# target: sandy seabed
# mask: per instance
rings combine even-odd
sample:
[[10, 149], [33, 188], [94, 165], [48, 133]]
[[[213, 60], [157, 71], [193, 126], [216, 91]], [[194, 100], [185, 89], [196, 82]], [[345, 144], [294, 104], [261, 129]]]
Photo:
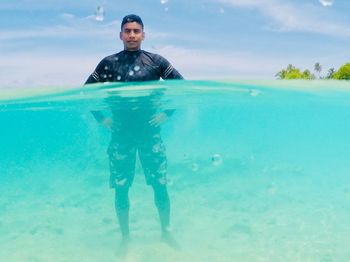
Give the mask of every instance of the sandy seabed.
[[318, 261], [322, 262], [341, 261], [350, 261], [350, 252], [348, 248], [350, 241], [350, 178], [341, 172], [337, 174], [314, 174], [300, 167], [282, 163], [272, 163], [260, 162], [258, 157], [225, 158], [224, 155], [222, 164], [216, 166], [205, 160], [193, 162], [169, 163], [169, 173], [170, 179], [169, 190], [172, 201], [172, 220], [173, 234], [182, 247], [176, 251], [160, 241], [160, 234], [157, 214], [153, 202], [152, 189], [146, 186], [140, 166], [137, 170], [137, 174], [130, 192], [131, 209], [130, 214], [130, 222], [132, 237], [128, 253], [125, 258], [120, 258], [117, 253], [120, 237], [113, 206], [114, 192], [108, 188], [108, 170], [102, 163], [94, 168], [71, 166], [62, 164], [52, 168], [27, 167], [13, 172], [13, 176], [3, 180], [1, 187], [0, 210], [0, 261], [36, 261], [172, 261]]

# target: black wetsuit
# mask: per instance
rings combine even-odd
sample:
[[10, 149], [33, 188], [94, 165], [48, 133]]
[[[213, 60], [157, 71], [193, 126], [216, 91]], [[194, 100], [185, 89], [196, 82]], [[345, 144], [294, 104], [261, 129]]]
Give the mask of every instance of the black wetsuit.
[[90, 76], [86, 82], [86, 84], [100, 82], [116, 82], [121, 81], [125, 82], [138, 81], [152, 81], [161, 79], [184, 79], [172, 66], [166, 59], [159, 55], [144, 51], [145, 50], [129, 51], [124, 50], [116, 54], [104, 58], [98, 65], [95, 71]]
[[[183, 79], [180, 73], [162, 56], [141, 50], [135, 51], [128, 51], [124, 50], [116, 54], [106, 57], [99, 63], [94, 72], [90, 75], [85, 84], [89, 84], [101, 82], [128, 82], [151, 81], [160, 80], [160, 78], [165, 79]], [[103, 121], [103, 113], [96, 111], [94, 111], [93, 114], [97, 121]]]
[[[147, 97], [136, 98], [125, 98], [116, 96], [112, 96], [106, 100], [110, 107], [113, 116], [112, 137], [108, 152], [110, 157], [111, 175], [110, 186], [113, 187], [127, 179], [126, 184], [131, 185], [133, 179], [136, 149], [138, 149], [141, 162], [142, 162], [146, 178], [148, 184], [152, 184], [152, 176], [159, 179], [161, 175], [165, 179], [164, 165], [166, 160], [160, 133], [160, 127], [152, 127], [149, 123], [150, 119], [159, 111], [156, 100], [160, 97], [159, 92], [156, 91]], [[104, 58], [98, 65], [95, 70], [89, 77], [85, 84], [101, 82], [126, 82], [153, 81], [161, 79], [184, 79], [179, 73], [166, 59], [159, 55], [140, 50], [136, 51], [128, 51], [124, 50], [116, 54]], [[97, 121], [102, 122], [105, 115], [100, 111], [92, 111], [93, 114]], [[162, 111], [169, 116], [172, 114], [173, 110]], [[156, 151], [155, 147], [162, 148]], [[137, 110], [133, 109], [137, 106]]]
[[[155, 202], [159, 212], [163, 232], [169, 225], [169, 220], [170, 204], [166, 186], [166, 161], [165, 148], [160, 135], [160, 127], [151, 126], [149, 122], [153, 116], [159, 112], [158, 104], [154, 101], [160, 97], [158, 92], [154, 92], [151, 96], [136, 99], [124, 98], [116, 96], [107, 99], [111, 110], [113, 123], [112, 128], [112, 138], [108, 150], [111, 176], [110, 177], [110, 186], [116, 189], [116, 208], [123, 236], [128, 235], [129, 231], [127, 223], [128, 209], [129, 209], [128, 190], [132, 183], [134, 175], [136, 151], [138, 151], [146, 179], [147, 183], [154, 188]], [[94, 72], [90, 75], [85, 84], [101, 82], [126, 82], [153, 81], [163, 79], [184, 79], [181, 75], [166, 59], [159, 55], [140, 50], [136, 51], [125, 51], [106, 57], [99, 63]], [[103, 112], [93, 110], [93, 114], [97, 121], [101, 122], [104, 118]], [[172, 110], [162, 111], [169, 116], [172, 114]]]

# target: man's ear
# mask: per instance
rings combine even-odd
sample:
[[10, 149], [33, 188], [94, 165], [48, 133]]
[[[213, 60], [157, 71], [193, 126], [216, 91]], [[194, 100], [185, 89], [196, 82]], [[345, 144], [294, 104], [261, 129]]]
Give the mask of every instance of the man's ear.
[[142, 32], [142, 40], [146, 39], [145, 38], [145, 32]]
[[120, 32], [119, 35], [120, 40], [122, 40], [122, 32]]

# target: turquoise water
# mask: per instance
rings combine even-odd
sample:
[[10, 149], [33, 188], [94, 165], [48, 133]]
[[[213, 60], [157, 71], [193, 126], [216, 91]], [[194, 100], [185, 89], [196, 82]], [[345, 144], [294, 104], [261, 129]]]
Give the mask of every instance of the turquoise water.
[[[0, 261], [323, 261], [350, 261], [350, 204], [350, 84], [346, 82], [320, 81], [303, 82], [265, 81], [218, 82], [212, 81], [164, 81], [155, 83], [109, 84], [67, 89], [60, 88], [26, 89], [18, 90], [2, 89], [0, 97]], [[108, 188], [109, 171], [106, 151], [111, 132], [97, 123], [90, 113], [91, 110], [103, 110], [108, 116], [108, 98], [130, 98], [140, 108], [148, 108], [145, 99], [153, 92], [162, 92], [158, 105], [160, 109], [176, 109], [175, 113], [162, 126], [162, 136], [167, 149], [169, 188], [172, 206], [172, 226], [174, 236], [181, 245], [181, 250], [174, 250], [159, 241], [159, 224], [151, 190], [145, 183], [140, 163], [137, 161], [135, 180], [130, 192], [130, 223], [132, 238], [128, 255], [123, 259], [117, 257], [116, 250], [120, 239], [119, 230], [114, 211], [114, 191]]]

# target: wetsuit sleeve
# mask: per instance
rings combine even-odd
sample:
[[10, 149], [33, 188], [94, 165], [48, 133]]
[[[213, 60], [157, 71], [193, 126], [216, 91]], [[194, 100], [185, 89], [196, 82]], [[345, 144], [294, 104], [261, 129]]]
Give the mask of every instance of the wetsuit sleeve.
[[105, 118], [104, 114], [100, 111], [91, 111], [92, 115], [93, 115], [97, 122], [101, 123]]
[[105, 75], [107, 73], [105, 67], [106, 69], [106, 65], [107, 67], [105, 60], [102, 60], [97, 66], [95, 70], [88, 78], [85, 83], [85, 85], [87, 84], [91, 84], [101, 82], [106, 82], [103, 79], [103, 75]]
[[184, 79], [182, 75], [172, 66], [168, 60], [163, 57], [160, 56], [160, 60], [159, 64], [160, 68], [160, 75], [162, 79]]
[[168, 118], [172, 116], [176, 110], [174, 109], [166, 109], [168, 110], [164, 110], [164, 112], [167, 116]]
[[[106, 69], [104, 69], [106, 65], [104, 60], [102, 60], [98, 65], [95, 70], [88, 78], [85, 83], [85, 85], [87, 84], [91, 84], [95, 83], [104, 82], [101, 78], [101, 76], [105, 73], [104, 70]], [[91, 111], [92, 115], [93, 115], [97, 122], [101, 123], [104, 119], [105, 118], [102, 112], [100, 111]]]
[[[161, 56], [160, 55], [160, 60], [159, 64], [161, 72], [160, 71], [161, 78], [166, 80], [169, 79], [177, 79], [179, 80], [184, 79], [182, 75], [172, 66], [168, 60]], [[177, 110], [173, 109], [168, 109], [163, 111], [167, 116], [167, 117], [171, 117], [174, 113]]]

